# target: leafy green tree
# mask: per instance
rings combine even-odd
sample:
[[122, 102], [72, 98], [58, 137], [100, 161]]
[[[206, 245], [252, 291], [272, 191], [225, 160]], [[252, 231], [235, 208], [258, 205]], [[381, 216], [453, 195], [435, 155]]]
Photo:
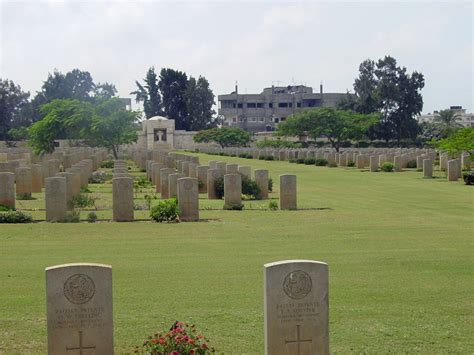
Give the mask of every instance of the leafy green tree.
[[175, 128], [178, 130], [191, 130], [187, 121], [186, 88], [187, 90], [187, 77], [186, 73], [168, 68], [162, 68], [160, 72], [159, 83], [158, 85], [162, 95], [163, 106], [163, 110], [166, 117], [175, 120]]
[[209, 83], [205, 78], [200, 76], [197, 81], [194, 77], [189, 77], [185, 94], [187, 111], [187, 120], [186, 124], [189, 130], [193, 130], [194, 131], [206, 129], [213, 127], [216, 123], [214, 118], [215, 112], [213, 109], [214, 101], [215, 96], [210, 88]]
[[449, 137], [433, 142], [437, 148], [450, 154], [455, 155], [465, 152], [469, 153], [469, 159], [474, 161], [474, 128], [460, 128], [453, 134]]
[[373, 125], [377, 123], [378, 119], [377, 114], [362, 114], [347, 110], [343, 110], [328, 107], [322, 108], [308, 109], [295, 114], [287, 118], [287, 120], [279, 124], [276, 134], [282, 136], [298, 136], [306, 134], [314, 140], [320, 137], [324, 137], [328, 139], [332, 147], [339, 151], [342, 143], [351, 140], [355, 141], [363, 139], [368, 129]]
[[122, 144], [128, 144], [137, 141], [137, 129], [136, 122], [138, 113], [125, 110], [119, 97], [97, 103], [93, 103], [70, 99], [58, 99], [42, 106], [40, 111], [45, 117], [31, 126], [29, 130], [29, 144], [36, 154], [49, 153], [55, 150], [54, 140], [60, 137], [71, 139], [79, 139], [93, 146], [109, 148], [117, 159], [118, 147]]
[[452, 134], [459, 128], [463, 126], [458, 122], [462, 117], [453, 110], [449, 109], [439, 111], [439, 116], [434, 117], [434, 123], [438, 125], [441, 131], [443, 138], [449, 137]]
[[24, 110], [28, 108], [29, 104], [28, 100], [29, 96], [29, 92], [23, 92], [20, 86], [15, 84], [13, 81], [6, 79], [0, 79], [0, 140], [8, 140], [9, 138], [8, 132], [12, 128], [21, 126], [20, 121], [22, 122]]
[[197, 133], [193, 138], [194, 141], [198, 143], [206, 143], [213, 142], [218, 144], [222, 147], [239, 146], [246, 146], [251, 140], [251, 134], [239, 128], [233, 128], [223, 127], [221, 128], [213, 128], [206, 130], [202, 130]]
[[393, 57], [387, 56], [376, 63], [369, 59], [360, 64], [359, 71], [359, 77], [355, 80], [354, 87], [356, 97], [355, 101], [343, 100], [338, 107], [352, 109], [357, 112], [366, 114], [377, 112], [381, 113], [379, 122], [368, 131], [370, 139], [395, 140], [400, 143], [401, 139], [415, 139], [420, 129], [415, 117], [422, 111], [423, 101], [420, 91], [424, 86], [424, 76], [416, 71], [411, 74], [407, 73], [407, 68], [398, 66], [396, 61]]
[[8, 133], [9, 137], [13, 140], [15, 141], [26, 140], [28, 137], [28, 131], [27, 127], [26, 127], [22, 126], [24, 127], [12, 128], [8, 131]]
[[161, 96], [159, 91], [158, 80], [154, 67], [150, 67], [147, 72], [146, 76], [144, 80], [145, 84], [143, 85], [136, 80], [137, 90], [130, 93], [136, 96], [136, 102], [143, 102], [143, 105], [146, 119], [156, 116], [163, 115], [163, 109], [161, 100]]
[[94, 97], [99, 100], [107, 100], [113, 97], [117, 94], [117, 90], [115, 86], [115, 85], [106, 82], [104, 83], [98, 83], [94, 88]]

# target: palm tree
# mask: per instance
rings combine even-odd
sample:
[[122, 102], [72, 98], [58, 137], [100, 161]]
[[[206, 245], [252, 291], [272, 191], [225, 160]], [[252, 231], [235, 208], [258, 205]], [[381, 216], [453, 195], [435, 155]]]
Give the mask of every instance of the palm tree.
[[439, 116], [435, 117], [433, 121], [440, 127], [443, 137], [447, 137], [451, 135], [455, 131], [463, 125], [458, 122], [461, 118], [461, 116], [453, 110], [449, 109], [439, 111]]

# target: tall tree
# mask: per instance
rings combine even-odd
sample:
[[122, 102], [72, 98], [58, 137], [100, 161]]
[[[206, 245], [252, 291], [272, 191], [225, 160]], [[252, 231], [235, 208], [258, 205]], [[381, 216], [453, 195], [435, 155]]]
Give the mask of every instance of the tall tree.
[[186, 124], [189, 130], [196, 131], [211, 128], [216, 125], [216, 121], [214, 117], [215, 112], [212, 108], [214, 104], [214, 100], [215, 96], [210, 88], [209, 83], [204, 77], [199, 76], [198, 80], [191, 76], [188, 80], [185, 95], [186, 100], [187, 116]]
[[[415, 139], [420, 129], [415, 117], [421, 112], [423, 105], [422, 95], [420, 91], [424, 86], [424, 76], [416, 71], [411, 74], [407, 73], [407, 68], [398, 66], [396, 61], [393, 57], [387, 56], [376, 63], [369, 59], [360, 64], [359, 71], [359, 77], [355, 80], [354, 87], [356, 99], [351, 108], [360, 113], [366, 113], [377, 112], [381, 113], [380, 121], [369, 130], [369, 137], [373, 139], [394, 140], [400, 141], [407, 138]], [[347, 106], [347, 101], [342, 104]]]
[[102, 100], [102, 99], [106, 100], [109, 99], [113, 97], [117, 94], [117, 90], [115, 86], [115, 85], [114, 85], [107, 82], [103, 83], [99, 83], [95, 85], [94, 92], [94, 98]]
[[462, 117], [453, 110], [447, 109], [439, 111], [439, 116], [435, 117], [433, 121], [437, 125], [438, 125], [441, 131], [441, 136], [444, 138], [448, 137], [456, 131], [457, 129], [463, 126], [458, 122]]
[[0, 140], [9, 140], [8, 131], [12, 128], [20, 126], [19, 121], [23, 119], [23, 110], [27, 109], [29, 104], [28, 100], [29, 96], [29, 92], [23, 92], [20, 86], [15, 84], [13, 81], [6, 79], [0, 79]]
[[314, 140], [321, 137], [327, 138], [333, 148], [338, 152], [342, 144], [346, 141], [355, 141], [363, 139], [369, 127], [377, 123], [377, 114], [362, 114], [347, 110], [341, 110], [329, 107], [323, 108], [308, 109], [297, 113], [288, 117], [286, 121], [280, 123], [276, 134], [282, 136], [298, 136], [306, 134]]
[[159, 84], [159, 88], [162, 94], [164, 114], [169, 118], [175, 120], [175, 126], [177, 130], [189, 130], [189, 125], [186, 119], [187, 117], [186, 95], [187, 81], [187, 77], [186, 73], [168, 68], [162, 68], [160, 72]]
[[143, 85], [136, 80], [137, 90], [129, 93], [136, 96], [136, 102], [143, 102], [144, 110], [146, 119], [156, 116], [162, 115], [163, 111], [160, 92], [159, 93], [158, 79], [153, 66], [148, 69], [146, 76], [144, 80], [145, 84]]

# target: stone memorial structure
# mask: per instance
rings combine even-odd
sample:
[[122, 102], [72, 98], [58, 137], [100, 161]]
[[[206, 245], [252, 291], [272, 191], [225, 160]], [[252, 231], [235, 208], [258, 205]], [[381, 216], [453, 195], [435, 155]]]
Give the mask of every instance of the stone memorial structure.
[[87, 354], [93, 354], [110, 355], [114, 354], [113, 341], [112, 273], [112, 269], [109, 265], [77, 263], [79, 264], [65, 264], [46, 268], [46, 292], [48, 351], [48, 355]]
[[184, 177], [184, 175], [180, 173], [174, 173], [168, 175], [169, 190], [169, 198], [178, 198], [177, 189], [178, 191], [178, 179]]
[[423, 177], [426, 178], [432, 178], [433, 176], [433, 164], [431, 159], [424, 159], [423, 162]]
[[10, 172], [0, 172], [0, 205], [6, 206], [11, 208], [15, 208], [15, 174]]
[[160, 194], [162, 199], [168, 199], [170, 198], [169, 185], [169, 175], [174, 174], [176, 170], [169, 168], [163, 168], [161, 169], [160, 170]]
[[258, 169], [260, 170], [255, 170], [255, 180], [260, 189], [260, 193], [259, 194], [258, 199], [268, 199], [268, 183], [269, 177], [268, 170], [264, 169]]
[[31, 169], [27, 167], [20, 167], [16, 169], [16, 194], [18, 199], [31, 199], [32, 195], [32, 176]]
[[37, 164], [33, 164], [29, 167], [31, 168], [32, 178], [32, 192], [36, 193], [40, 193], [42, 191], [43, 183], [42, 169], [41, 165]]
[[291, 260], [264, 264], [264, 297], [265, 355], [280, 355], [329, 354], [329, 305], [328, 282], [328, 265], [322, 262], [305, 260]]
[[197, 169], [197, 175], [199, 186], [199, 192], [202, 193], [207, 193], [207, 174], [209, 167], [207, 166], [198, 166]]
[[219, 169], [212, 169], [212, 168], [207, 170], [207, 187], [208, 199], [219, 199], [219, 198], [216, 193], [215, 187], [215, 183], [218, 178], [221, 177], [221, 173]]
[[242, 182], [241, 175], [237, 173], [233, 174], [228, 174], [224, 175], [224, 209], [231, 209], [235, 206], [239, 206], [242, 205]]

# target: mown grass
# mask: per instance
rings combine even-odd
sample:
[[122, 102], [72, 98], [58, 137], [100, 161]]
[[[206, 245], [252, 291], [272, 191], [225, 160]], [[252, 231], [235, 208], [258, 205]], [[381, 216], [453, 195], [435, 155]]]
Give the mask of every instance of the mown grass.
[[[263, 353], [263, 263], [287, 259], [313, 259], [328, 262], [330, 269], [330, 343], [332, 352], [381, 352], [470, 353], [474, 347], [472, 302], [473, 232], [473, 188], [459, 183], [449, 183], [443, 178], [425, 180], [420, 172], [386, 173], [371, 173], [352, 168], [328, 168], [225, 157], [200, 155], [201, 162], [224, 160], [258, 168], [268, 168], [275, 183], [272, 198], [278, 198], [278, 174], [293, 173], [298, 176], [298, 211], [269, 211], [267, 201], [246, 202], [244, 211], [222, 211], [223, 201], [208, 201], [203, 194], [200, 201], [202, 223], [159, 224], [148, 222], [148, 211], [136, 211], [135, 216], [142, 221], [131, 223], [105, 222], [112, 216], [109, 210], [98, 210], [99, 223], [61, 224], [38, 223], [27, 225], [0, 225], [0, 353], [46, 353], [45, 288], [44, 267], [71, 262], [97, 262], [113, 265], [115, 336], [116, 353], [128, 353], [154, 330], [167, 328], [177, 319], [194, 321], [218, 350], [228, 353]], [[35, 194], [38, 200], [18, 201], [18, 207], [31, 210], [36, 219], [44, 219], [42, 194]], [[100, 197], [99, 208], [110, 207], [110, 183], [89, 186]], [[152, 190], [143, 190], [137, 197], [142, 197]]]

